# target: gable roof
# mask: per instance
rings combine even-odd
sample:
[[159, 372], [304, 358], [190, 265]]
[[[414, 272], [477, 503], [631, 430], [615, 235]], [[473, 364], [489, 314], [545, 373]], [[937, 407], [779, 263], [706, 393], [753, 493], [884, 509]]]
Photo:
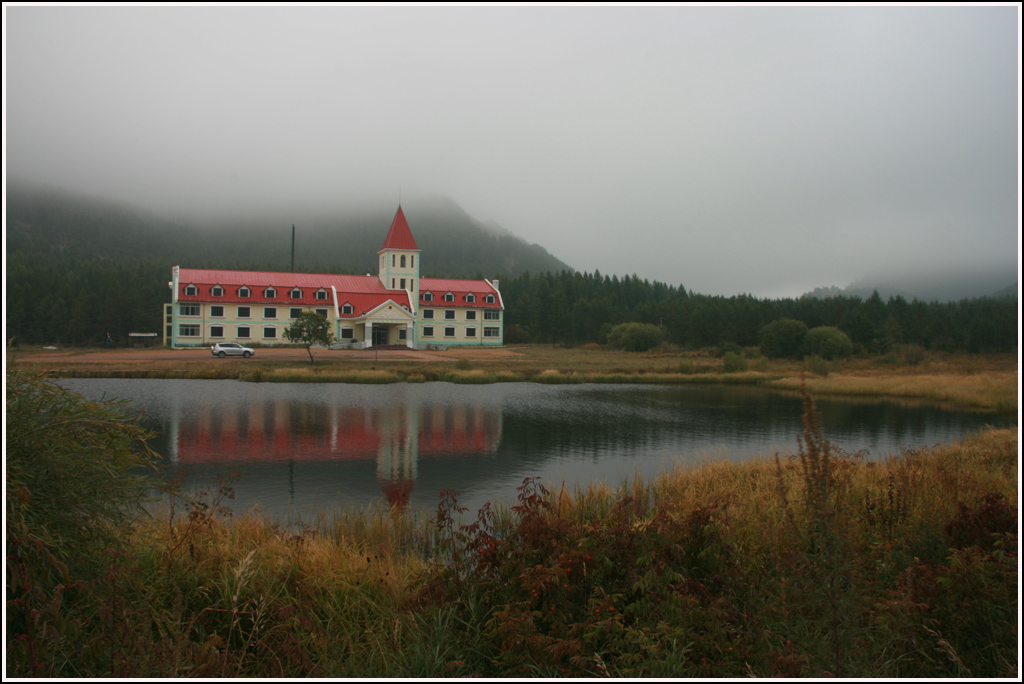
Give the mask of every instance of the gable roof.
[[[503, 308], [500, 292], [485, 280], [467, 280], [421, 277], [419, 281], [420, 299], [428, 292], [434, 295], [434, 301], [423, 303], [427, 306], [442, 304], [447, 307], [460, 306], [472, 308]], [[448, 293], [455, 294], [455, 302], [448, 302], [438, 301], [442, 296]], [[467, 303], [464, 297], [468, 294], [474, 294], [476, 301], [472, 303]], [[485, 299], [487, 295], [495, 295], [495, 302], [487, 303]]]
[[[332, 286], [337, 290], [339, 307], [347, 302], [353, 305], [354, 313], [342, 318], [356, 318], [390, 300], [401, 306], [412, 306], [405, 291], [386, 289], [376, 276], [317, 274], [278, 272], [214, 270], [180, 268], [178, 301], [182, 303], [195, 302], [253, 304], [265, 304], [279, 306], [293, 306], [310, 305], [323, 306], [333, 303]], [[251, 290], [250, 298], [238, 298], [237, 289], [244, 285]], [[210, 291], [215, 284], [221, 286], [225, 291], [222, 297], [213, 298]], [[273, 287], [277, 292], [277, 297], [269, 300], [263, 295], [266, 287]], [[296, 287], [302, 290], [302, 298], [292, 300], [289, 295], [291, 289]], [[315, 293], [322, 288], [328, 292], [328, 300], [316, 300]], [[198, 294], [188, 295], [184, 289], [189, 285], [195, 285]]]
[[401, 206], [399, 206], [383, 245], [379, 252], [390, 249], [394, 250], [419, 251], [406, 220]]

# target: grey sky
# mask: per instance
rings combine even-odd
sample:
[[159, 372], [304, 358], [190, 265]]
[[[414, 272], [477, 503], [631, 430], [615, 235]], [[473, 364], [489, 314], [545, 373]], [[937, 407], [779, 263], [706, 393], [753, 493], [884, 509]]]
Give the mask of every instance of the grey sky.
[[594, 7], [590, 8], [334, 7], [5, 7], [6, 174], [166, 210], [245, 210], [279, 203], [341, 206], [365, 196], [447, 194], [478, 219], [495, 221], [580, 270], [639, 275], [711, 294], [797, 295], [820, 285], [846, 285], [871, 273], [933, 269], [953, 264], [1013, 268], [1019, 251], [1019, 7]]

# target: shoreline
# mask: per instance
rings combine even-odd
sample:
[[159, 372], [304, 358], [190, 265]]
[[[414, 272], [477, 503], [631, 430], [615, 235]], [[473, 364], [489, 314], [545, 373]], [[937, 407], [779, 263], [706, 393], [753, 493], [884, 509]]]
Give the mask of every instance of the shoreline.
[[811, 373], [804, 362], [754, 357], [747, 362], [748, 370], [725, 372], [723, 361], [710, 351], [628, 353], [598, 347], [560, 348], [537, 344], [495, 348], [450, 348], [444, 351], [382, 350], [315, 350], [316, 363], [310, 364], [304, 348], [281, 347], [258, 349], [254, 359], [215, 359], [207, 350], [125, 349], [26, 350], [8, 353], [8, 363], [35, 367], [64, 378], [232, 379], [247, 382], [303, 382], [368, 384], [447, 382], [458, 384], [486, 384], [510, 382], [532, 382], [546, 384], [739, 384], [783, 391], [798, 391], [802, 381], [814, 395], [928, 401], [960, 409], [1017, 413], [1019, 404], [1019, 372], [1016, 355], [980, 355], [928, 353], [923, 361], [908, 363], [896, 355], [831, 362]]

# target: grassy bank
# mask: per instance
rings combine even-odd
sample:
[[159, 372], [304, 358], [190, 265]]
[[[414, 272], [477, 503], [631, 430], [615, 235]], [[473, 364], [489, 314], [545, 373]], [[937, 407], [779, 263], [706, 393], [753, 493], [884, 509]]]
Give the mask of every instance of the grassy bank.
[[814, 394], [915, 399], [943, 403], [960, 408], [1017, 412], [1019, 391], [1016, 355], [976, 355], [921, 352], [852, 359], [841, 362], [770, 360], [749, 349], [743, 358], [735, 354], [732, 365], [710, 351], [689, 352], [668, 348], [648, 353], [632, 353], [591, 345], [575, 348], [520, 344], [499, 350], [456, 349], [426, 353], [415, 359], [399, 355], [377, 358], [367, 353], [347, 351], [319, 351], [315, 365], [296, 359], [274, 359], [274, 350], [262, 350], [260, 360], [224, 360], [183, 352], [174, 360], [104, 361], [89, 354], [88, 360], [31, 356], [33, 365], [61, 377], [118, 377], [224, 379], [259, 382], [337, 382], [361, 384], [434, 381], [471, 384], [502, 382], [683, 384], [688, 383], [729, 383], [758, 385], [785, 390], [797, 390], [803, 375]]
[[529, 480], [503, 505], [481, 511], [472, 526], [457, 525], [458, 497], [448, 492], [432, 521], [388, 509], [313, 517], [302, 530], [290, 531], [255, 515], [223, 517], [231, 486], [225, 482], [196, 501], [172, 495], [164, 514], [137, 526], [124, 553], [109, 555], [107, 573], [100, 579], [62, 585], [32, 602], [30, 638], [7, 635], [7, 674], [17, 676], [248, 676], [281, 677], [607, 676], [735, 677], [758, 676], [936, 677], [1017, 677], [1017, 580], [1018, 430], [993, 430], [952, 445], [911, 452], [872, 464], [831, 452], [808, 406], [802, 453], [740, 464], [716, 463], [678, 470], [651, 482], [634, 482], [616, 491], [597, 485], [573, 492], [550, 492]]

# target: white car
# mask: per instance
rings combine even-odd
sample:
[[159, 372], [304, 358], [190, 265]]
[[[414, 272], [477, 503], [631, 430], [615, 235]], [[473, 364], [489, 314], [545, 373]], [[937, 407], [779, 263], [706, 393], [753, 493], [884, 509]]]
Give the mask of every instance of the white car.
[[224, 342], [215, 344], [211, 348], [212, 355], [222, 358], [230, 355], [241, 356], [245, 358], [252, 356], [255, 352], [252, 348], [245, 347], [237, 343]]

